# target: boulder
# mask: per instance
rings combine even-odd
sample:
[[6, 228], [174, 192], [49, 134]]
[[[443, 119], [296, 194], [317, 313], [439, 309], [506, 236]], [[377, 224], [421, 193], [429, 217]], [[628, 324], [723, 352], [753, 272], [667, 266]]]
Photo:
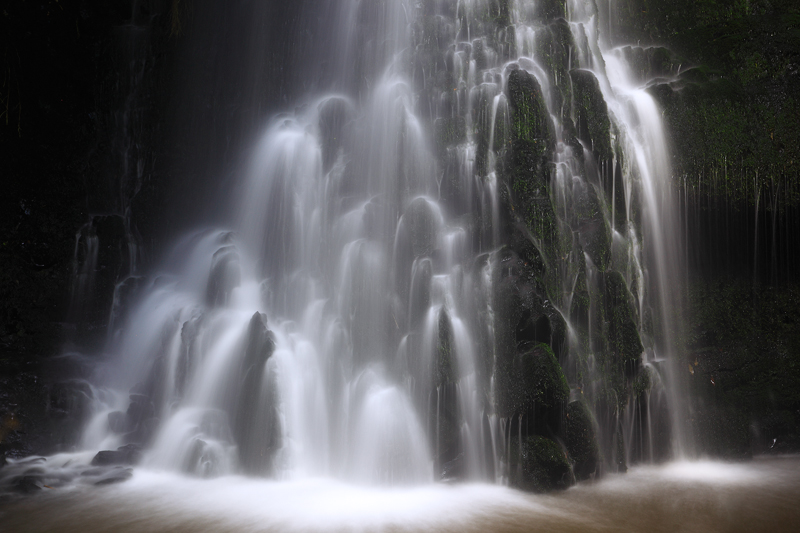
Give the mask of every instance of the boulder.
[[126, 413], [129, 421], [136, 426], [145, 420], [152, 417], [155, 412], [155, 406], [148, 396], [141, 394], [131, 394], [129, 406]]
[[31, 494], [40, 491], [43, 486], [42, 475], [31, 474], [29, 475], [23, 475], [12, 479], [10, 486], [13, 491], [25, 494]]
[[129, 444], [118, 448], [116, 451], [108, 450], [98, 452], [92, 460], [91, 465], [94, 466], [121, 465], [133, 465], [138, 463], [141, 459], [142, 455], [140, 446], [133, 444]]
[[572, 485], [574, 481], [566, 454], [556, 442], [538, 435], [512, 439], [509, 475], [509, 481], [511, 486], [530, 492], [543, 492], [558, 489], [565, 489]]
[[606, 359], [606, 367], [624, 371], [627, 377], [633, 377], [638, 370], [643, 347], [638, 330], [633, 298], [628, 289], [624, 278], [619, 272], [611, 271], [604, 275], [605, 289], [603, 298], [606, 316], [608, 323], [608, 343], [611, 357]]
[[609, 117], [608, 108], [596, 77], [590, 70], [574, 69], [569, 73], [572, 81], [576, 120], [577, 135], [594, 154], [598, 162], [611, 161], [613, 157], [610, 134], [611, 124]]
[[581, 247], [589, 256], [593, 264], [601, 271], [607, 270], [611, 261], [612, 243], [610, 228], [605, 218], [599, 194], [594, 185], [583, 182], [580, 188], [575, 187], [573, 193], [575, 210], [572, 225], [577, 230]]
[[213, 254], [211, 269], [207, 285], [206, 298], [208, 305], [214, 307], [226, 305], [233, 289], [239, 286], [241, 278], [241, 273], [239, 255], [235, 246], [231, 244], [220, 248]]
[[[267, 473], [270, 467], [273, 453], [280, 447], [280, 423], [278, 418], [275, 392], [274, 375], [265, 376], [268, 361], [275, 349], [274, 335], [267, 327], [266, 315], [256, 312], [252, 317], [248, 328], [247, 341], [240, 370], [240, 387], [232, 414], [232, 432], [238, 447], [240, 464], [248, 471], [255, 473]], [[197, 443], [195, 453], [198, 457], [202, 457], [206, 449], [205, 443]]]
[[132, 469], [123, 467], [115, 467], [102, 474], [98, 480], [94, 482], [94, 485], [99, 486], [120, 483], [126, 481], [132, 477]]
[[570, 459], [573, 464], [573, 471], [577, 480], [589, 479], [595, 473], [601, 462], [596, 433], [594, 417], [588, 407], [582, 401], [573, 401], [567, 407], [565, 416], [566, 420], [565, 426], [566, 446]]
[[559, 434], [561, 423], [561, 412], [569, 397], [569, 388], [561, 368], [552, 350], [545, 344], [537, 344], [526, 351], [517, 353], [508, 369], [498, 368], [498, 414], [503, 418], [510, 418], [522, 417], [524, 421], [521, 428], [523, 434]]

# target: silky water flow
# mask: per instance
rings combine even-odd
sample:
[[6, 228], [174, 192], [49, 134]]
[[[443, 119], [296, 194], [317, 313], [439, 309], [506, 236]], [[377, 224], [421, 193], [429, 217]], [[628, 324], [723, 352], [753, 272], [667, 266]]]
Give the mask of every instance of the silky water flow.
[[[594, 350], [603, 331], [594, 331], [599, 303], [589, 294], [585, 337], [578, 334], [572, 311], [581, 278], [590, 294], [599, 277], [613, 268], [623, 277], [642, 342], [641, 365], [648, 377], [645, 402], [628, 401], [625, 408], [596, 416], [601, 441], [607, 442], [607, 466], [664, 458], [654, 448], [667, 448], [673, 457], [691, 452], [679, 386], [669, 367], [680, 263], [670, 186], [669, 155], [657, 106], [628, 60], [642, 49], [616, 46], [602, 33], [605, 2], [569, 0], [562, 18], [543, 15], [539, 1], [510, 1], [507, 11], [491, 0], [387, 1], [342, 0], [328, 4], [332, 48], [316, 51], [314, 58], [336, 73], [320, 91], [266, 123], [232, 194], [228, 228], [201, 228], [179, 241], [122, 319], [109, 324], [108, 359], [97, 368], [92, 417], [83, 433], [81, 458], [132, 443], [143, 445], [139, 470], [177, 472], [201, 478], [252, 474], [294, 484], [303, 479], [331, 478], [356, 485], [417, 486], [452, 479], [508, 484], [513, 421], [497, 411], [496, 282], [507, 240], [503, 224], [509, 191], [503, 164], [514, 128], [509, 80], [525, 80], [540, 91], [551, 144], [544, 200], [553, 207], [557, 247], [532, 230], [526, 236], [548, 264], [547, 297], [567, 328], [560, 356], [573, 397], [591, 394]], [[604, 144], [607, 158], [598, 159], [599, 146], [573, 142], [580, 84], [598, 87], [610, 120]], [[611, 236], [608, 252], [595, 254], [591, 239], [598, 226]], [[592, 224], [576, 227], [580, 210], [593, 201], [598, 215]], [[655, 425], [661, 426], [670, 443], [657, 443]], [[552, 58], [566, 53], [567, 70]]]

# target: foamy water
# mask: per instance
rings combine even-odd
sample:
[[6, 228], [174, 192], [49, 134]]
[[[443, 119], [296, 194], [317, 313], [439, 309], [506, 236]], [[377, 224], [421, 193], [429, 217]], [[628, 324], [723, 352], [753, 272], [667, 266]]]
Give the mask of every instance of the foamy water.
[[202, 481], [170, 473], [138, 469], [129, 482], [100, 488], [79, 483], [8, 502], [0, 509], [1, 530], [11, 532], [36, 531], [286, 531], [290, 532], [369, 531], [662, 531], [737, 532], [754, 531], [787, 532], [800, 530], [800, 458], [796, 457], [761, 458], [748, 463], [734, 464], [707, 461], [670, 463], [666, 465], [635, 468], [625, 475], [611, 475], [594, 484], [582, 484], [559, 494], [531, 495], [500, 486], [487, 484], [429, 485], [413, 488], [376, 488], [317, 478], [281, 482], [235, 476]]

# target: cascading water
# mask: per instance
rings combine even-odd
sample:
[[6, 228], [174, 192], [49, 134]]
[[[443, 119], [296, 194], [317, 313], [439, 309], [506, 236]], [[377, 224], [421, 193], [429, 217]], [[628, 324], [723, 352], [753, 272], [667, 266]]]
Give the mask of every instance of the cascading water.
[[[593, 0], [558, 2], [473, 0], [410, 2], [349, 0], [331, 3], [336, 49], [320, 55], [339, 72], [325, 89], [333, 91], [269, 122], [255, 148], [232, 201], [229, 229], [201, 229], [179, 242], [108, 343], [114, 357], [99, 371], [104, 391], [82, 445], [96, 451], [133, 443], [144, 445], [144, 464], [204, 476], [241, 472], [281, 478], [328, 476], [369, 483], [403, 484], [453, 478], [512, 481], [522, 468], [523, 439], [536, 434], [563, 448], [564, 418], [578, 415], [566, 405], [587, 405], [600, 448], [582, 459], [569, 449], [577, 477], [667, 455], [656, 440], [670, 434], [679, 451], [681, 409], [664, 386], [670, 334], [678, 248], [672, 241], [668, 154], [657, 109], [640, 79], [634, 79], [624, 53], [600, 39], [597, 7]], [[545, 384], [542, 393], [530, 387], [548, 372], [569, 386], [568, 397]]]

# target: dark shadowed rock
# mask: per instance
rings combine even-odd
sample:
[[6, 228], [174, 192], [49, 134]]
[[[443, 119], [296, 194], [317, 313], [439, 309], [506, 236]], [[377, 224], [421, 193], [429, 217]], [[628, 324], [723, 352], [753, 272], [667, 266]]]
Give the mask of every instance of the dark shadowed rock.
[[132, 477], [132, 468], [116, 467], [105, 473], [98, 480], [94, 482], [94, 485], [99, 486], [107, 485], [124, 482]]
[[638, 330], [634, 302], [623, 277], [619, 272], [611, 271], [605, 275], [604, 303], [608, 322], [608, 338], [611, 360], [607, 362], [624, 371], [627, 376], [631, 377], [637, 372], [643, 347]]
[[509, 475], [511, 485], [526, 491], [541, 492], [557, 489], [565, 489], [572, 485], [574, 481], [565, 453], [557, 443], [541, 436], [535, 435], [522, 438], [521, 444], [517, 437], [511, 441], [511, 453]]
[[338, 156], [344, 140], [344, 129], [349, 119], [349, 105], [345, 99], [337, 97], [332, 97], [325, 100], [319, 107], [319, 128], [320, 132], [323, 164], [323, 171], [328, 172]]
[[[241, 385], [233, 412], [232, 425], [233, 434], [238, 445], [240, 462], [248, 471], [266, 473], [270, 466], [273, 453], [279, 448], [280, 436], [280, 424], [276, 410], [274, 375], [270, 375], [266, 385], [264, 377], [267, 370], [267, 362], [274, 352], [275, 348], [274, 335], [267, 327], [266, 315], [256, 312], [251, 319], [248, 329], [247, 341], [240, 371]], [[201, 456], [205, 446], [200, 442], [198, 452]]]
[[11, 488], [13, 491], [25, 494], [31, 494], [40, 491], [43, 486], [42, 476], [38, 475], [24, 475], [13, 479], [11, 482]]
[[92, 466], [121, 465], [130, 465], [137, 464], [141, 459], [141, 447], [134, 444], [129, 444], [119, 448], [115, 451], [107, 450], [98, 452], [93, 459], [91, 463]]
[[149, 397], [141, 394], [130, 394], [130, 403], [127, 412], [128, 419], [135, 425], [137, 425], [143, 421], [153, 416], [155, 409], [155, 407]]
[[550, 347], [544, 344], [538, 344], [524, 353], [520, 353], [514, 358], [511, 400], [509, 407], [512, 414], [525, 414], [538, 407], [554, 410], [566, 403], [569, 396], [569, 388], [560, 366]]
[[447, 481], [456, 480], [462, 478], [465, 473], [466, 462], [463, 453], [461, 453], [453, 459], [447, 462], [442, 466], [441, 473], [441, 481]]
[[228, 245], [221, 248], [216, 251], [213, 256], [211, 270], [208, 281], [206, 295], [207, 303], [212, 306], [222, 306], [226, 305], [231, 292], [234, 288], [238, 287], [241, 279], [241, 272], [238, 251], [234, 245]]
[[598, 161], [611, 161], [613, 157], [610, 138], [611, 124], [608, 113], [608, 108], [596, 77], [590, 70], [575, 69], [570, 72], [574, 94], [576, 117], [576, 126], [578, 136], [594, 154]]
[[566, 415], [566, 445], [570, 458], [573, 462], [573, 469], [575, 477], [579, 480], [587, 479], [595, 473], [600, 462], [598, 443], [596, 437], [595, 422], [589, 409], [582, 401], [573, 401], [567, 406]]

